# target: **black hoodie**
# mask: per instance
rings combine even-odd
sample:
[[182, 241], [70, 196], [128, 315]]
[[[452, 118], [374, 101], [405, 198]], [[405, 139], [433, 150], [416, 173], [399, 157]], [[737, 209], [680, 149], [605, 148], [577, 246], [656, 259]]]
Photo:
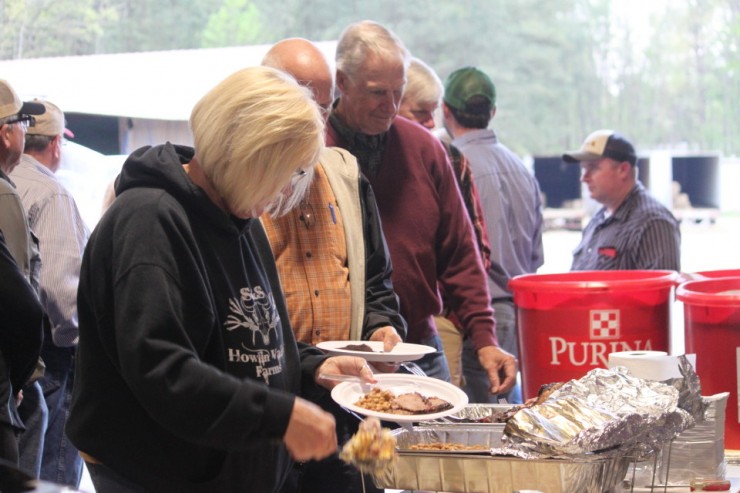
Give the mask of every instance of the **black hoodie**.
[[78, 449], [150, 491], [272, 492], [278, 489], [291, 464], [282, 440], [297, 393], [313, 384], [314, 370], [324, 359], [320, 351], [294, 341], [269, 244], [257, 219], [238, 220], [217, 207], [189, 178], [181, 166], [193, 158], [193, 149], [170, 145], [138, 149], [125, 163], [116, 184], [116, 200], [101, 219], [87, 245], [83, 259], [78, 298], [80, 340], [77, 355], [76, 377], [67, 433]]

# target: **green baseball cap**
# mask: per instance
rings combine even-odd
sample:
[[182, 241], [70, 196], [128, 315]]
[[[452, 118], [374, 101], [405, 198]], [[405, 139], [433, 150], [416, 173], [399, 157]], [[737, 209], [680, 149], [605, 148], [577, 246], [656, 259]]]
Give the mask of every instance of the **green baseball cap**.
[[480, 70], [474, 67], [464, 67], [453, 72], [449, 75], [445, 83], [444, 102], [449, 106], [459, 111], [469, 112], [471, 108], [467, 107], [471, 98], [478, 96], [488, 101], [491, 107], [495, 106], [496, 93], [494, 84], [488, 76]]

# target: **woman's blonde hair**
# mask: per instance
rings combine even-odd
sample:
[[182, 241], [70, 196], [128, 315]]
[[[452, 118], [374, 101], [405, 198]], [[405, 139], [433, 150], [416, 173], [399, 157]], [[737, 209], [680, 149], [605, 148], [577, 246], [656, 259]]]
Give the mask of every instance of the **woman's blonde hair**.
[[[288, 75], [272, 68], [260, 66], [243, 69], [226, 78], [203, 97], [194, 107], [190, 119], [196, 155], [203, 171], [215, 190], [233, 211], [252, 211], [257, 207], [279, 199], [281, 192], [298, 173], [310, 171], [317, 161], [324, 146], [324, 122], [310, 92]], [[289, 201], [291, 206], [300, 200], [306, 186], [294, 191]]]

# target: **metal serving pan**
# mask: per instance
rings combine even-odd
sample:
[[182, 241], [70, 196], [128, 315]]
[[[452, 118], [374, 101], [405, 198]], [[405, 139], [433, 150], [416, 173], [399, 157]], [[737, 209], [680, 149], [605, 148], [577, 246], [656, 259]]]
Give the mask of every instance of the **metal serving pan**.
[[432, 421], [424, 421], [419, 424], [426, 425], [473, 424], [483, 426], [492, 426], [503, 430], [505, 423], [501, 422], [486, 422], [492, 415], [502, 413], [511, 409], [515, 405], [509, 404], [468, 404], [461, 410], [449, 416]]
[[409, 450], [410, 445], [436, 442], [459, 443], [468, 445], [481, 444], [492, 447], [500, 447], [501, 430], [485, 425], [435, 425], [431, 426], [417, 426], [411, 429], [398, 429], [393, 431], [397, 441], [398, 457], [393, 466], [384, 471], [372, 474], [377, 487], [395, 489], [444, 491], [460, 493], [510, 493], [520, 490], [536, 490], [546, 493], [599, 493], [616, 491], [616, 487], [621, 484], [629, 465], [628, 459], [591, 456], [577, 459], [525, 459], [493, 456], [486, 452], [458, 452]]

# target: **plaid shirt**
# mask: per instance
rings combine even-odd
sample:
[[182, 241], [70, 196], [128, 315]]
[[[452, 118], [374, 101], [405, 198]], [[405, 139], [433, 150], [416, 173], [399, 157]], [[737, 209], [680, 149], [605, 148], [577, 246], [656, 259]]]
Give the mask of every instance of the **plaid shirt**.
[[317, 164], [308, 195], [300, 205], [282, 217], [276, 218], [263, 217], [263, 222], [274, 253], [293, 329], [297, 340], [314, 345], [325, 340], [349, 340], [350, 315], [351, 311], [349, 273], [347, 262], [347, 254], [342, 217], [322, 166]]
[[485, 225], [480, 201], [476, 187], [472, 177], [472, 172], [470, 168], [469, 162], [465, 156], [459, 149], [446, 142], [442, 141], [448, 153], [467, 210], [476, 235], [477, 243], [486, 272], [491, 268], [491, 259], [490, 261], [491, 250]]

